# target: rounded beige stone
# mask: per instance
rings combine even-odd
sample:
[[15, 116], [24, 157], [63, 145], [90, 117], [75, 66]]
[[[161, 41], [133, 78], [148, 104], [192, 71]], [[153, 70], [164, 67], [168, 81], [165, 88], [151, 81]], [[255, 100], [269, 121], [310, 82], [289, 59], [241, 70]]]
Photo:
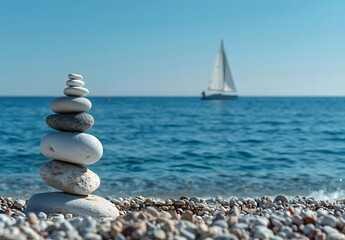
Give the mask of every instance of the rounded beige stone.
[[55, 188], [63, 190], [64, 192], [81, 195], [88, 195], [95, 191], [100, 185], [100, 179], [98, 175], [90, 170], [82, 166], [56, 160], [53, 160], [48, 162], [41, 165], [40, 170], [40, 175], [43, 181], [49, 185]]

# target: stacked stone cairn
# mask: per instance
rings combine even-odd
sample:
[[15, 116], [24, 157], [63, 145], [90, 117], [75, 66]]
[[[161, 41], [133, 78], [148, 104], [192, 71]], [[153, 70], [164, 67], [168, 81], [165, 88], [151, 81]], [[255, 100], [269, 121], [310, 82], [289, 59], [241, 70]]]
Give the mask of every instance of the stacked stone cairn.
[[83, 98], [90, 92], [84, 85], [83, 76], [78, 74], [69, 74], [64, 93], [67, 96], [56, 98], [50, 105], [51, 110], [56, 113], [47, 117], [46, 122], [49, 127], [59, 131], [48, 134], [41, 140], [40, 149], [43, 155], [54, 160], [52, 160], [41, 165], [40, 170], [40, 175], [43, 181], [53, 187], [63, 191], [40, 193], [31, 197], [28, 202], [27, 212], [37, 212], [71, 214], [78, 216], [89, 216], [98, 218], [103, 217], [111, 217], [116, 218], [118, 215], [118, 210], [113, 204], [105, 199], [95, 195], [91, 195], [100, 185], [100, 179], [98, 175], [82, 165], [94, 164], [100, 159], [103, 153], [103, 148], [101, 142], [95, 137], [84, 132], [92, 128], [94, 121], [93, 117], [89, 114], [85, 113], [91, 109], [92, 104], [87, 98]]

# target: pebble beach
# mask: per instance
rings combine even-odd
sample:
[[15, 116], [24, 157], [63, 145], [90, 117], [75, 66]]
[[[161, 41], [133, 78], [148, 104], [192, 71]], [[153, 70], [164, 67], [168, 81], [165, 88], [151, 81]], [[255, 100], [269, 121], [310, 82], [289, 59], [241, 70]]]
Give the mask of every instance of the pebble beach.
[[112, 218], [106, 218], [76, 217], [69, 213], [64, 215], [57, 213], [48, 215], [44, 212], [32, 213], [26, 211], [26, 200], [0, 197], [1, 208], [0, 213], [0, 239], [86, 239], [114, 239], [118, 240], [127, 239], [155, 239], [159, 240], [168, 239], [184, 240], [199, 239], [216, 239], [220, 240], [233, 239], [314, 239], [318, 240], [329, 239], [345, 239], [345, 200], [329, 200], [325, 201], [306, 197], [298, 196], [291, 198], [281, 195], [277, 196], [265, 196], [258, 198], [241, 198], [233, 197], [225, 199], [219, 196], [214, 198], [203, 198], [182, 196], [178, 199], [171, 198], [163, 200], [138, 196], [134, 198], [117, 198], [105, 197], [119, 210], [119, 215], [116, 219]]

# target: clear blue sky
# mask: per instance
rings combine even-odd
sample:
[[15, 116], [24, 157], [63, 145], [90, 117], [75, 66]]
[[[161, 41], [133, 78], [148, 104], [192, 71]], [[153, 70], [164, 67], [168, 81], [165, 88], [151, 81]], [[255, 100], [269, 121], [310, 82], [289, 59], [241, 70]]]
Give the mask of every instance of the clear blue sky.
[[158, 0], [98, 1], [72, 0], [53, 1], [41, 0], [9, 0], [0, 2], [0, 95], [61, 95], [69, 72], [83, 73], [90, 95], [155, 95], [196, 96], [207, 87], [220, 41], [223, 37], [230, 64], [240, 95], [338, 95], [345, 96], [345, 0], [200, 0], [196, 1], [176, 0], [172, 1]]

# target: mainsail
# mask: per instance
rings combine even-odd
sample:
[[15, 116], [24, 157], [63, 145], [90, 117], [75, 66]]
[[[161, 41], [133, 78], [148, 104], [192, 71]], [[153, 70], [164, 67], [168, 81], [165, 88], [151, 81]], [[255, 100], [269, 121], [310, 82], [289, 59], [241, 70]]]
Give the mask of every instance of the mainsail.
[[221, 46], [217, 55], [216, 58], [214, 67], [210, 83], [208, 90], [212, 91], [231, 92], [236, 92], [236, 89], [228, 62], [225, 54], [223, 46], [223, 42], [221, 42]]

